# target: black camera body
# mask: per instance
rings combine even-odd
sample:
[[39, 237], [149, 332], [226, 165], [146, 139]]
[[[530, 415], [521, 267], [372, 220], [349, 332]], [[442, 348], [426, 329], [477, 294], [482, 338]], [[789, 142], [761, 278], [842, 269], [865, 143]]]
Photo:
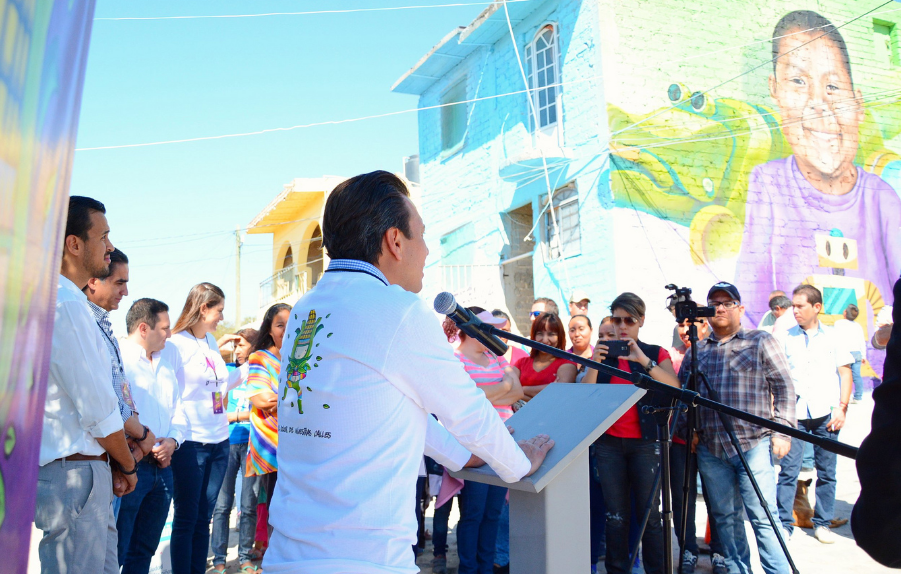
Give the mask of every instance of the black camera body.
[[715, 307], [700, 306], [691, 299], [691, 288], [678, 287], [674, 284], [669, 284], [664, 287], [669, 290], [676, 291], [668, 299], [668, 306], [674, 306], [677, 323], [681, 323], [686, 320], [696, 323], [699, 318], [714, 317], [716, 313]]

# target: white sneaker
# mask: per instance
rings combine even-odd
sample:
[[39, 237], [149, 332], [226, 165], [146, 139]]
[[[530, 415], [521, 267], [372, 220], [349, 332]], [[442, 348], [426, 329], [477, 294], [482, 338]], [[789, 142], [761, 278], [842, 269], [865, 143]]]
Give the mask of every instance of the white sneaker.
[[824, 544], [833, 544], [835, 541], [835, 535], [828, 527], [822, 526], [818, 526], [815, 530], [815, 536], [817, 540]]

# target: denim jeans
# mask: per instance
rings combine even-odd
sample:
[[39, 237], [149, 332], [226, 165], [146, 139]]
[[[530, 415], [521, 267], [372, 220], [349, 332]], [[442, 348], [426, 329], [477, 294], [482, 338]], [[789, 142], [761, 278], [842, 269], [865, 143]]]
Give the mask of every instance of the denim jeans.
[[[791, 571], [787, 560], [778, 542], [777, 536], [769, 521], [738, 456], [729, 457], [725, 454], [718, 456], [712, 455], [705, 445], [699, 444], [697, 448], [698, 466], [709, 495], [709, 512], [714, 518], [720, 542], [730, 573], [751, 574], [750, 550], [745, 533], [742, 508], [746, 511], [756, 537], [762, 568], [768, 574], [783, 574]], [[769, 438], [763, 438], [759, 444], [744, 453], [750, 468], [772, 513], [777, 512], [776, 499], [776, 483]]]
[[458, 554], [460, 562], [458, 574], [493, 574], [496, 540], [498, 529], [498, 521], [507, 493], [507, 489], [500, 487], [466, 480], [460, 495], [460, 507], [461, 517], [457, 529]]
[[[632, 512], [632, 493], [636, 499], [639, 516], [643, 516], [647, 502], [651, 497], [659, 464], [659, 448], [657, 443], [651, 440], [622, 438], [604, 435], [595, 443], [595, 455], [600, 472], [604, 502], [606, 506], [606, 570], [608, 574], [627, 574], [631, 573], [629, 536]], [[651, 505], [649, 518], [642, 540], [644, 569], [647, 574], [661, 574], [663, 570], [663, 532], [659, 505], [660, 499], [658, 491]]]
[[505, 499], [498, 522], [498, 528], [497, 541], [495, 547], [495, 558], [494, 563], [501, 567], [509, 565], [510, 561], [510, 555], [509, 532], [510, 525], [509, 518], [509, 502]]
[[601, 556], [606, 556], [606, 507], [604, 503], [603, 492], [600, 481], [600, 475], [601, 469], [597, 466], [594, 454], [594, 446], [592, 445], [590, 452], [589, 470], [590, 474], [589, 483], [590, 538], [590, 562], [593, 566], [598, 563]]
[[855, 361], [851, 366], [853, 383], [853, 398], [857, 400], [862, 400], [864, 389], [864, 382], [861, 374], [862, 360], [863, 358], [861, 352], [851, 352], [852, 355]]
[[245, 476], [245, 466], [247, 455], [248, 443], [229, 444], [228, 465], [213, 515], [212, 524], [211, 550], [213, 554], [213, 564], [225, 563], [228, 541], [229, 517], [235, 501], [236, 480], [242, 480], [240, 504], [238, 554], [239, 564], [251, 561], [256, 523], [256, 511], [258, 495], [258, 476]]
[[[814, 445], [814, 463], [817, 473], [816, 488], [816, 501], [813, 520], [814, 527], [821, 526], [829, 527], [834, 514], [836, 482], [837, 455]], [[792, 511], [800, 468], [804, 442], [793, 438], [790, 451], [781, 460], [781, 469], [778, 479], [778, 504], [780, 518], [785, 529], [791, 533], [793, 520]], [[797, 421], [799, 430], [803, 430], [816, 436], [837, 440], [839, 433], [826, 430], [830, 415], [816, 419], [801, 419]]]
[[137, 476], [138, 480], [135, 491], [121, 498], [120, 512], [117, 520], [118, 540], [118, 560], [124, 574], [147, 574], [152, 558], [156, 552], [166, 522], [173, 493], [173, 477], [171, 467], [161, 468], [148, 462], [142, 461], [138, 464]]
[[[684, 467], [687, 462], [686, 456], [688, 451], [687, 445], [673, 442], [671, 449], [671, 485], [674, 528], [678, 537], [681, 528], [683, 497]], [[686, 533], [687, 541], [684, 548], [696, 556], [700, 553], [697, 542], [696, 523], [697, 479], [698, 477], [697, 456], [692, 453], [692, 473], [689, 479]], [[712, 516], [708, 516], [711, 527], [711, 538], [710, 545], [711, 553], [723, 555], [715, 526], [715, 520]], [[702, 486], [705, 502], [707, 501], [707, 492], [702, 480]], [[681, 538], [678, 539], [681, 545]]]
[[434, 556], [447, 555], [447, 542], [449, 517], [456, 497], [452, 497], [441, 506], [436, 508], [434, 512], [432, 530], [433, 552]]
[[174, 479], [174, 515], [170, 546], [172, 574], [205, 574], [210, 537], [210, 522], [228, 464], [229, 442], [226, 438], [221, 443], [202, 443], [194, 441], [185, 441], [172, 457], [172, 468]]

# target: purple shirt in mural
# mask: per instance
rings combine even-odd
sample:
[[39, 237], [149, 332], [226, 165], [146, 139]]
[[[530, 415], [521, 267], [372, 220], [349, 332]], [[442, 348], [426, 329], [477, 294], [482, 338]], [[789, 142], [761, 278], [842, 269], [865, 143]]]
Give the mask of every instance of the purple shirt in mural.
[[893, 188], [881, 178], [858, 167], [858, 181], [849, 193], [837, 196], [820, 193], [808, 182], [798, 168], [793, 156], [754, 167], [749, 183], [743, 239], [734, 282], [740, 291], [749, 321], [756, 326], [768, 309], [768, 297], [771, 290], [780, 289], [788, 293], [812, 274], [829, 275], [833, 270], [819, 265], [815, 235], [829, 235], [834, 230], [840, 231], [843, 237], [856, 240], [858, 251], [858, 269], [845, 269], [845, 276], [863, 278], [876, 286], [887, 304], [891, 304], [892, 286], [901, 273], [901, 200]]

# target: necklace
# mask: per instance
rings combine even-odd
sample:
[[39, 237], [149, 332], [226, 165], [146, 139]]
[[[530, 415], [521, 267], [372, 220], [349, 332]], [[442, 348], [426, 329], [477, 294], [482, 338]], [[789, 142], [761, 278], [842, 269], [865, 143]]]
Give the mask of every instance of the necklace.
[[[200, 344], [200, 339], [193, 332], [193, 328], [189, 328], [188, 330], [192, 337], [193, 337], [205, 359], [207, 368], [208, 368], [216, 375], [216, 370], [215, 365], [204, 351], [202, 346]], [[207, 340], [207, 350], [211, 350], [211, 349]], [[205, 342], [206, 340], [205, 336], [204, 338]]]

